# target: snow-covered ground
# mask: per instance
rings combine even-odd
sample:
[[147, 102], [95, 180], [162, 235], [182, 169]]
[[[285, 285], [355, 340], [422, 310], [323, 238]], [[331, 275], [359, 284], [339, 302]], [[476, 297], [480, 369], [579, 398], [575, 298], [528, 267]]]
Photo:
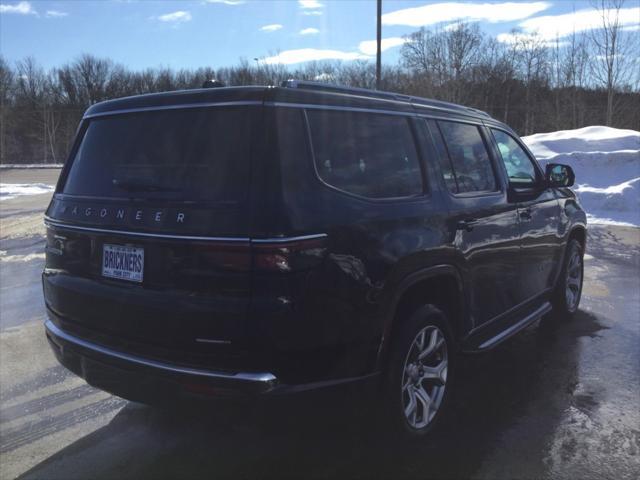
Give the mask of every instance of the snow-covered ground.
[[576, 184], [573, 188], [578, 194], [581, 202], [588, 214], [590, 223], [598, 223], [640, 226], [640, 132], [600, 126], [592, 126], [579, 129], [537, 134], [522, 138], [543, 166], [547, 163], [562, 163], [570, 165], [576, 173]]
[[0, 183], [0, 201], [7, 200], [24, 195], [34, 195], [52, 192], [55, 188], [55, 186], [42, 183], [22, 184]]
[[63, 164], [0, 164], [0, 170], [17, 169], [15, 168], [22, 169], [59, 169], [63, 167]]

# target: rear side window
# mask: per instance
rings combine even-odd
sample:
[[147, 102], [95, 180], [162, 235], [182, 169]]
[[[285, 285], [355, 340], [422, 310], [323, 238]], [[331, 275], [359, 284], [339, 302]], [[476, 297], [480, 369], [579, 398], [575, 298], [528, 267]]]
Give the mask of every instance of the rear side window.
[[478, 127], [473, 125], [447, 121], [439, 121], [438, 126], [445, 144], [446, 157], [443, 172], [448, 188], [454, 193], [462, 193], [496, 191], [497, 187], [495, 175], [487, 149]]
[[63, 189], [64, 194], [103, 197], [130, 197], [156, 199], [214, 201], [239, 201], [246, 197], [248, 187], [251, 113], [249, 108], [216, 108], [164, 110], [107, 116], [90, 120], [72, 164]]
[[361, 196], [375, 198], [387, 198], [420, 195], [423, 191], [422, 174], [414, 140], [408, 119], [402, 116], [336, 111], [311, 110], [307, 112], [317, 173], [324, 182], [338, 189]]

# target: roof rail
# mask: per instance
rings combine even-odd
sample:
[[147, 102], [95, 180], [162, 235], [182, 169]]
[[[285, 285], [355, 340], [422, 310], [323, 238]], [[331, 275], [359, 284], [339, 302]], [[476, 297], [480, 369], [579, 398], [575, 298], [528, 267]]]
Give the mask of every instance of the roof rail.
[[286, 88], [297, 88], [307, 90], [313, 90], [337, 93], [356, 94], [372, 98], [377, 98], [403, 102], [428, 107], [442, 108], [459, 112], [467, 112], [491, 118], [489, 114], [481, 110], [456, 104], [445, 102], [438, 100], [434, 100], [397, 93], [354, 87], [350, 87], [314, 81], [291, 79], [281, 82], [281, 87]]
[[290, 79], [281, 83], [281, 87], [286, 88], [298, 88], [308, 90], [312, 90], [327, 91], [337, 93], [341, 93], [360, 94], [364, 96], [371, 97], [385, 98], [400, 101], [405, 101], [410, 102], [411, 97], [407, 95], [355, 87], [350, 87], [314, 81]]

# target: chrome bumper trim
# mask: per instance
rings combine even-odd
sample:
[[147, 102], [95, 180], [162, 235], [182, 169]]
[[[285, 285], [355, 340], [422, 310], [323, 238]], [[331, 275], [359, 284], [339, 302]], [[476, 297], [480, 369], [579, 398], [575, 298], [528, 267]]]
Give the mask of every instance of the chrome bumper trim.
[[157, 369], [173, 373], [184, 374], [222, 380], [231, 382], [236, 381], [243, 385], [251, 384], [262, 387], [265, 392], [273, 389], [277, 386], [278, 382], [277, 378], [271, 373], [246, 373], [242, 372], [234, 373], [219, 372], [181, 367], [157, 361], [146, 359], [120, 352], [92, 343], [69, 334], [57, 327], [51, 320], [47, 319], [45, 323], [45, 328], [52, 336], [78, 346], [104, 355], [140, 365]]

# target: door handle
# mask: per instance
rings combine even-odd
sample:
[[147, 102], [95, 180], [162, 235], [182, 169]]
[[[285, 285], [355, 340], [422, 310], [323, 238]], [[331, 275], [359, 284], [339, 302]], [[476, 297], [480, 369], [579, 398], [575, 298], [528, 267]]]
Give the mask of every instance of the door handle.
[[531, 210], [527, 208], [528, 209], [521, 210], [519, 211], [519, 215], [520, 219], [528, 221], [530, 221], [532, 218]]
[[458, 230], [464, 230], [468, 232], [471, 232], [474, 228], [478, 221], [475, 219], [466, 219], [458, 222], [457, 227]]

